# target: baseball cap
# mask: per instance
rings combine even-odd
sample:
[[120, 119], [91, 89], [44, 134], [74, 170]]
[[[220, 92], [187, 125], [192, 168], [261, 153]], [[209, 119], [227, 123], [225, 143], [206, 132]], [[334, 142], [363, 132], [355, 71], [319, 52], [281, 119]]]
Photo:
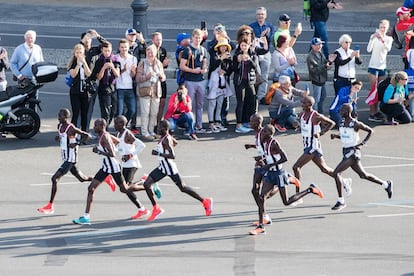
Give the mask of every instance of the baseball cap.
[[132, 34], [136, 34], [137, 32], [135, 29], [131, 28], [129, 29], [127, 29], [125, 33], [126, 36]]
[[323, 41], [318, 37], [313, 37], [311, 41], [311, 44], [314, 45], [319, 45], [324, 43], [324, 41]]
[[279, 16], [279, 21], [289, 21], [292, 19], [288, 16], [290, 15], [284, 14], [283, 14]]
[[402, 14], [406, 14], [411, 12], [413, 10], [411, 9], [403, 6], [399, 8], [398, 8], [396, 12], [396, 15], [399, 16]]
[[179, 33], [176, 38], [177, 44], [180, 44], [182, 40], [187, 39], [191, 37], [191, 35], [186, 33]]

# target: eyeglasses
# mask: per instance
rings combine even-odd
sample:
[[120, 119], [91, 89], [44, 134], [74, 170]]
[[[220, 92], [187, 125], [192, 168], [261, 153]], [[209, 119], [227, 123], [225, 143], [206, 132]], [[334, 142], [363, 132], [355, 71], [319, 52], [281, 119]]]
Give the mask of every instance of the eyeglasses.
[[409, 78], [405, 78], [401, 80], [407, 81], [408, 79]]
[[350, 44], [353, 42], [351, 41], [345, 41], [342, 43]]

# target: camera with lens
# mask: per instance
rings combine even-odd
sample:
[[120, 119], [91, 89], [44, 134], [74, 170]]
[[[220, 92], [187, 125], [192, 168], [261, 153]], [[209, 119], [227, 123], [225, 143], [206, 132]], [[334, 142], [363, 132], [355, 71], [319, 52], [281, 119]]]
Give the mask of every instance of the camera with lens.
[[84, 79], [86, 80], [82, 81], [82, 90], [89, 93], [90, 94], [95, 94], [97, 91], [97, 86], [96, 82], [93, 81], [89, 79]]
[[177, 94], [177, 98], [179, 102], [182, 102], [183, 100], [183, 92], [182, 91], [178, 91]]
[[158, 75], [157, 74], [155, 75], [150, 78], [150, 82], [153, 84], [157, 82], [158, 78]]

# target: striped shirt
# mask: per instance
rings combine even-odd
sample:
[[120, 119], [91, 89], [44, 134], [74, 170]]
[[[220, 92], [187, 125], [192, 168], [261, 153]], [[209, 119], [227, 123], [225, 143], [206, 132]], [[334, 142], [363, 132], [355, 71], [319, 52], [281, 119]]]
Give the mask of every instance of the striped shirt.
[[321, 146], [320, 139], [315, 137], [315, 134], [317, 134], [321, 132], [320, 124], [319, 123], [315, 124], [312, 123], [312, 119], [313, 117], [316, 113], [316, 111], [312, 111], [308, 119], [306, 121], [305, 118], [305, 113], [304, 111], [300, 119], [300, 122], [302, 138], [304, 148], [310, 148], [316, 150], [320, 150]]
[[[107, 173], [117, 173], [121, 172], [121, 168], [119, 163], [116, 158], [117, 157], [110, 157], [103, 155], [101, 155], [102, 165], [102, 170]], [[98, 150], [104, 152], [108, 152], [107, 149], [104, 148], [101, 143], [102, 137], [106, 136], [104, 135], [108, 136], [107, 132], [104, 132], [101, 136], [99, 140], [98, 146]], [[109, 136], [108, 139], [109, 140], [110, 140]]]
[[74, 147], [70, 147], [70, 144], [74, 144], [77, 143], [76, 138], [75, 136], [68, 136], [67, 132], [71, 126], [73, 126], [70, 122], [63, 131], [64, 132], [61, 131], [62, 125], [63, 124], [59, 124], [58, 128], [58, 132], [61, 151], [61, 156], [63, 161], [66, 162], [76, 163], [78, 160], [78, 152], [79, 146], [77, 145]]
[[[158, 154], [159, 165], [158, 169], [162, 171], [165, 175], [170, 175], [168, 176], [174, 175], [179, 173], [178, 169], [174, 160], [163, 157], [159, 155]], [[169, 135], [167, 134], [161, 138], [157, 145], [156, 149], [159, 154], [168, 154], [173, 153], [173, 146], [171, 141], [168, 137]], [[163, 144], [164, 139], [167, 139], [170, 145], [171, 150], [172, 152], [164, 148], [162, 142]]]
[[[267, 144], [265, 144], [266, 149], [265, 153], [266, 163], [268, 164], [272, 164], [280, 160], [281, 159], [281, 155], [279, 153], [275, 154], [272, 154], [271, 151], [271, 147], [274, 142], [276, 142], [275, 139], [272, 138]], [[282, 169], [282, 165], [280, 164], [276, 165], [275, 165], [270, 168], [269, 171], [279, 171]]]

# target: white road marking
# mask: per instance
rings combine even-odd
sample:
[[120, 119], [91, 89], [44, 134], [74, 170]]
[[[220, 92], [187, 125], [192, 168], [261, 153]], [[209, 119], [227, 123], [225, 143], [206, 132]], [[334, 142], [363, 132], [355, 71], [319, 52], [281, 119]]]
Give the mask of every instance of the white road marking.
[[386, 168], [403, 167], [407, 167], [414, 166], [414, 163], [410, 163], [412, 164], [403, 164], [387, 165], [382, 165], [368, 166], [364, 166], [365, 169], [378, 168]]
[[414, 213], [401, 213], [399, 214], [391, 214], [375, 215], [371, 215], [367, 217], [371, 218], [375, 218], [388, 217], [392, 217], [409, 216], [413, 216], [414, 214]]
[[[392, 217], [409, 216], [410, 216], [414, 215], [414, 213], [397, 213], [395, 214], [389, 214], [373, 215], [369, 215], [366, 217], [373, 218]], [[401, 205], [397, 204], [381, 203], [367, 203], [370, 205], [384, 206], [393, 207], [406, 208], [413, 209], [414, 207], [413, 205]]]
[[414, 158], [397, 157], [387, 156], [370, 155], [364, 155], [364, 157], [379, 158], [388, 159], [401, 160], [414, 161]]
[[132, 231], [142, 230], [147, 228], [150, 226], [128, 226], [126, 227], [122, 227], [105, 229], [101, 230], [93, 230], [85, 232], [69, 234], [64, 236], [65, 238], [74, 237], [94, 236], [100, 236], [105, 234], [109, 234], [125, 232]]

